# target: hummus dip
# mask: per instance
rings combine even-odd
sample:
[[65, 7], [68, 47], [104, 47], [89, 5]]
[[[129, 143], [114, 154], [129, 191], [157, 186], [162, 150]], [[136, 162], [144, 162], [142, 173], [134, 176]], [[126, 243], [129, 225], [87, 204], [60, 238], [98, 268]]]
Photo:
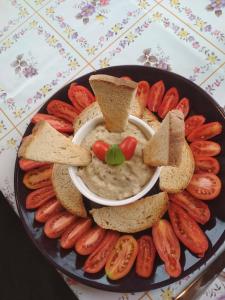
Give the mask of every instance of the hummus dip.
[[150, 179], [153, 175], [155, 169], [144, 164], [143, 159], [142, 150], [147, 140], [147, 139], [141, 130], [136, 126], [134, 124], [128, 123], [126, 130], [121, 133], [113, 133], [108, 131], [103, 124], [99, 125], [86, 136], [81, 145], [91, 150], [92, 145], [98, 140], [102, 140], [110, 144], [120, 144], [123, 139], [128, 136], [132, 136], [136, 138], [138, 142], [134, 155], [131, 159], [118, 166], [111, 166], [100, 160], [92, 153], [92, 161], [87, 167], [79, 167], [78, 174], [90, 190], [96, 194], [107, 199], [112, 199], [119, 200], [130, 197], [140, 192], [142, 188]]

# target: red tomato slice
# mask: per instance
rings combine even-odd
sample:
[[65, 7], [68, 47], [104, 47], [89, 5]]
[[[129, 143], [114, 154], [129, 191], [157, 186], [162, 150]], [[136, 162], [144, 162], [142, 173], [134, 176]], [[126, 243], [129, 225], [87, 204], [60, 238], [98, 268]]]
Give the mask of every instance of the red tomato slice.
[[207, 140], [218, 135], [222, 132], [222, 125], [218, 122], [212, 122], [202, 125], [195, 129], [187, 136], [187, 140], [190, 142], [192, 142], [202, 140]]
[[24, 159], [20, 159], [19, 161], [19, 165], [22, 170], [25, 171], [29, 171], [34, 169], [37, 168], [45, 166], [48, 166], [49, 164], [50, 163], [40, 162], [39, 162], [31, 160]]
[[136, 97], [141, 106], [141, 107], [145, 108], [147, 104], [148, 98], [150, 87], [148, 82], [146, 81], [140, 81], [139, 83], [138, 81], [137, 94], [136, 92]]
[[221, 148], [219, 144], [215, 142], [209, 141], [195, 141], [190, 144], [190, 147], [194, 156], [194, 157], [199, 156], [214, 156], [218, 155], [221, 151]]
[[39, 207], [55, 196], [55, 192], [53, 189], [52, 185], [50, 185], [50, 186], [38, 189], [28, 194], [27, 198], [26, 199], [26, 208], [29, 209], [35, 209]]
[[65, 231], [61, 237], [60, 242], [60, 246], [65, 249], [68, 249], [73, 248], [77, 240], [90, 229], [92, 224], [92, 220], [90, 219], [86, 219], [80, 218]]
[[195, 156], [195, 173], [211, 173], [215, 174], [215, 175], [219, 173], [220, 169], [220, 165], [217, 159], [216, 159], [212, 157], [206, 156]]
[[188, 136], [193, 130], [197, 128], [203, 124], [204, 124], [205, 120], [205, 117], [201, 115], [195, 115], [188, 117], [185, 122], [185, 136]]
[[68, 91], [68, 97], [76, 108], [78, 103], [78, 107], [81, 107], [81, 111], [82, 110], [88, 106], [93, 102], [95, 101], [95, 97], [94, 96], [86, 87], [72, 83]]
[[138, 247], [137, 242], [133, 236], [129, 235], [122, 235], [118, 240], [107, 260], [105, 268], [106, 275], [112, 280], [117, 280], [122, 278], [128, 274], [132, 267], [135, 261], [137, 255], [138, 249]]
[[149, 92], [148, 98], [147, 105], [150, 111], [155, 112], [157, 112], [160, 105], [162, 101], [165, 91], [165, 86], [163, 81], [161, 80], [152, 85]]
[[185, 119], [188, 114], [190, 109], [190, 106], [189, 99], [185, 97], [183, 98], [182, 98], [176, 107], [176, 109], [180, 110], [183, 113], [184, 117]]
[[131, 77], [127, 76], [123, 76], [119, 78], [122, 78], [120, 79], [128, 80], [132, 80]]
[[126, 160], [130, 160], [133, 156], [137, 145], [137, 139], [131, 136], [129, 136], [125, 138], [119, 145], [119, 147], [123, 153], [126, 159]]
[[96, 249], [103, 239], [106, 233], [106, 230], [98, 226], [95, 227], [91, 229], [87, 232], [80, 238], [79, 238], [75, 244], [75, 250], [81, 255], [88, 255], [90, 254]]
[[85, 262], [84, 267], [84, 271], [88, 273], [96, 273], [103, 269], [110, 254], [117, 241], [119, 238], [119, 233], [114, 231], [107, 231], [107, 232], [103, 240], [90, 256], [89, 256]]
[[208, 241], [206, 236], [199, 226], [182, 208], [177, 205], [173, 203], [170, 203], [169, 208], [169, 216], [175, 233], [181, 242], [191, 251], [196, 254], [200, 257], [203, 257], [208, 248]]
[[31, 170], [25, 173], [23, 180], [24, 185], [28, 188], [31, 189], [36, 189], [51, 185], [52, 165], [47, 165], [49, 166], [46, 166]]
[[71, 123], [53, 116], [47, 114], [37, 113], [38, 114], [34, 115], [31, 121], [34, 124], [38, 123], [38, 122], [43, 120], [46, 121], [53, 127], [60, 132], [65, 133], [73, 133], [74, 130], [72, 125]]
[[74, 106], [71, 105], [63, 101], [59, 100], [51, 100], [49, 104], [47, 105], [47, 109], [48, 113], [72, 123], [72, 125], [77, 116], [76, 110], [75, 110]]
[[158, 223], [153, 226], [152, 230], [153, 240], [157, 251], [160, 257], [165, 264], [165, 269], [168, 274], [172, 277], [178, 277], [181, 273], [181, 266], [179, 261], [180, 259], [180, 245], [178, 240], [172, 228], [172, 227], [168, 221], [164, 219], [161, 219]]
[[44, 231], [47, 237], [52, 238], [57, 238], [61, 236], [67, 229], [70, 225], [74, 223], [77, 217], [65, 211], [64, 211], [56, 214], [49, 219], [48, 220], [45, 224], [44, 229]]
[[105, 161], [106, 154], [110, 147], [109, 144], [108, 144], [103, 141], [100, 140], [96, 141], [92, 147], [92, 149], [97, 158], [103, 161]]
[[40, 207], [38, 209], [35, 214], [35, 220], [39, 222], [44, 223], [51, 217], [59, 212], [63, 210], [63, 208], [58, 200], [54, 198], [54, 199], [49, 200], [48, 202], [44, 204]]
[[204, 200], [212, 200], [214, 199], [220, 194], [222, 185], [220, 180], [219, 177], [214, 174], [208, 173], [204, 173], [200, 174], [194, 174], [188, 186], [187, 187], [188, 192], [193, 196], [199, 199]]
[[173, 109], [177, 106], [179, 99], [179, 95], [177, 89], [174, 87], [173, 87], [169, 89], [164, 96], [161, 104], [158, 110], [158, 115], [163, 119], [169, 111]]
[[178, 205], [184, 209], [195, 221], [201, 224], [204, 224], [208, 222], [210, 218], [210, 211], [207, 205], [202, 201], [193, 197], [191, 194], [186, 191], [185, 191], [175, 194], [171, 194], [169, 195], [169, 199], [174, 203]]
[[149, 278], [152, 273], [155, 259], [156, 255], [156, 250], [153, 242], [152, 237], [145, 235], [138, 239], [138, 252], [136, 262], [136, 273], [140, 276], [144, 278]]

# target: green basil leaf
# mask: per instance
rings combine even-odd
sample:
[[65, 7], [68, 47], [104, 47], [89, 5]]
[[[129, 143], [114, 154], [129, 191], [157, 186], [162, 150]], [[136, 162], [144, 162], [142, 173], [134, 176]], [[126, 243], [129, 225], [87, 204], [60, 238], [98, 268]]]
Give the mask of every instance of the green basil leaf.
[[113, 144], [109, 149], [106, 154], [106, 161], [108, 165], [118, 165], [122, 164], [125, 160], [125, 158], [121, 150], [117, 144]]

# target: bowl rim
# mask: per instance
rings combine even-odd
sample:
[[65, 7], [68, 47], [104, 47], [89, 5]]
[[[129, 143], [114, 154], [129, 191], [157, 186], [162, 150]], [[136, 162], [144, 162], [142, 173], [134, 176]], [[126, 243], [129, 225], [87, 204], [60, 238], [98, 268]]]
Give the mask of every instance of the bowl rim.
[[[86, 185], [84, 181], [77, 175], [78, 167], [70, 166], [68, 168], [69, 174], [73, 183], [80, 192], [84, 196], [91, 201], [92, 201], [101, 205], [112, 206], [120, 206], [132, 203], [139, 200], [145, 195], [153, 188], [159, 177], [161, 167], [156, 167], [152, 177], [148, 181], [142, 188], [139, 193], [127, 198], [119, 200], [113, 199], [107, 199], [100, 196], [91, 191]], [[85, 123], [75, 134], [72, 141], [75, 144], [80, 144], [81, 142], [89, 132], [99, 124], [103, 122], [104, 120], [103, 116], [99, 116]], [[130, 114], [128, 117], [128, 121], [135, 125], [146, 134], [150, 135], [154, 135], [155, 130], [145, 122], [139, 118]]]

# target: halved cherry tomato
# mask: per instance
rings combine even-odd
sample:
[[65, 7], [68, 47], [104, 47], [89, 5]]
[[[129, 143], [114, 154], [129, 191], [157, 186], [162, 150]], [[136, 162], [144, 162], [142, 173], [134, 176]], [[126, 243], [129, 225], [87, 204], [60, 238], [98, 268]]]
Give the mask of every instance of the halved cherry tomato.
[[184, 209], [173, 203], [170, 203], [169, 208], [169, 215], [174, 231], [176, 235], [183, 244], [191, 251], [196, 254], [200, 257], [203, 257], [208, 248], [208, 241], [206, 236], [199, 226], [185, 211]]
[[31, 121], [34, 124], [38, 123], [38, 122], [43, 120], [46, 121], [53, 127], [60, 132], [65, 133], [73, 133], [73, 127], [71, 123], [56, 117], [51, 115], [39, 113], [35, 114], [37, 115], [34, 115]]
[[[86, 87], [72, 83], [68, 91], [68, 97], [75, 107], [75, 108], [79, 107], [77, 108], [81, 107], [81, 111], [82, 110], [88, 106], [93, 102], [95, 101], [95, 97], [94, 96]], [[78, 103], [78, 107], [77, 105]]]
[[120, 79], [128, 80], [132, 80], [131, 77], [127, 76], [123, 76], [119, 78], [122, 78]]
[[133, 156], [137, 145], [137, 139], [131, 136], [129, 136], [125, 138], [119, 145], [119, 147], [123, 153], [126, 159], [126, 160], [130, 160]]
[[50, 186], [38, 189], [28, 194], [27, 198], [26, 199], [26, 208], [29, 209], [34, 209], [39, 207], [55, 196], [55, 192], [53, 189], [52, 185], [50, 185]]
[[86, 219], [80, 218], [65, 231], [61, 237], [60, 242], [60, 246], [65, 249], [68, 249], [73, 248], [77, 240], [90, 229], [92, 224], [92, 220], [90, 219]]
[[190, 106], [189, 99], [185, 97], [181, 99], [176, 107], [176, 109], [180, 110], [183, 113], [184, 117], [185, 119], [188, 114], [190, 109]]
[[105, 161], [106, 154], [110, 147], [111, 146], [103, 141], [99, 140], [97, 141], [96, 141], [92, 147], [92, 149], [97, 158], [103, 161]]
[[75, 110], [74, 106], [71, 105], [63, 101], [59, 100], [51, 100], [49, 104], [47, 105], [47, 109], [48, 113], [60, 118], [61, 118], [69, 122], [73, 123], [75, 119], [77, 116], [76, 110]]
[[92, 228], [82, 236], [79, 238], [75, 244], [75, 250], [81, 255], [88, 255], [92, 253], [99, 245], [103, 239], [106, 233], [106, 230], [98, 226], [94, 226], [96, 227]]
[[168, 274], [172, 277], [178, 277], [181, 273], [181, 266], [179, 261], [180, 259], [180, 245], [178, 240], [173, 230], [171, 225], [167, 220], [163, 219], [161, 219], [158, 223], [153, 226], [152, 230], [153, 240], [157, 251], [160, 257], [165, 264], [165, 269]]
[[187, 140], [190, 142], [192, 142], [202, 140], [207, 140], [218, 135], [222, 132], [222, 125], [218, 122], [209, 122], [211, 123], [204, 124], [195, 129], [187, 136]]
[[138, 246], [137, 242], [133, 236], [129, 235], [122, 235], [118, 240], [108, 258], [106, 263], [105, 270], [107, 276], [112, 280], [117, 280], [122, 278], [128, 274], [132, 267], [135, 261], [137, 254], [138, 250]]
[[166, 92], [164, 96], [161, 104], [158, 110], [158, 115], [163, 119], [169, 111], [173, 109], [177, 106], [179, 99], [179, 95], [177, 89], [174, 87], [172, 87]]
[[56, 214], [50, 218], [48, 220], [45, 224], [44, 229], [44, 231], [47, 237], [52, 238], [57, 238], [61, 236], [67, 229], [70, 225], [74, 223], [76, 219], [76, 216], [73, 215], [68, 212], [64, 211], [63, 211]]
[[195, 115], [188, 117], [185, 121], [185, 136], [188, 136], [193, 130], [197, 128], [203, 124], [204, 124], [205, 121], [205, 117], [202, 115]]
[[175, 194], [171, 194], [169, 195], [169, 199], [174, 203], [178, 205], [184, 209], [195, 221], [201, 224], [205, 224], [210, 218], [210, 211], [207, 205], [202, 201], [192, 196], [189, 192], [185, 191]]
[[193, 174], [192, 178], [187, 187], [188, 192], [193, 196], [199, 199], [204, 200], [211, 200], [216, 198], [220, 193], [222, 185], [220, 180], [218, 176], [214, 174], [210, 173], [204, 173], [200, 174]]
[[148, 82], [146, 81], [140, 81], [139, 83], [138, 81], [137, 94], [136, 92], [136, 97], [141, 106], [141, 107], [145, 108], [147, 104], [149, 92], [150, 87]]
[[24, 185], [28, 188], [31, 189], [36, 189], [51, 185], [52, 167], [54, 166], [50, 165], [47, 165], [49, 166], [46, 166], [31, 170], [25, 173], [23, 180]]
[[155, 112], [157, 112], [160, 105], [162, 101], [165, 91], [165, 86], [163, 81], [161, 80], [153, 84], [150, 88], [149, 94], [148, 97], [147, 105], [150, 111]]
[[215, 174], [215, 175], [219, 173], [220, 169], [220, 165], [218, 161], [218, 160], [213, 157], [205, 156], [195, 156], [195, 173], [211, 173]]
[[85, 262], [84, 267], [84, 271], [88, 273], [96, 273], [100, 271], [104, 267], [109, 256], [118, 239], [119, 239], [119, 233], [115, 231], [109, 231], [108, 230], [103, 240], [90, 256], [89, 256]]
[[190, 144], [190, 147], [194, 156], [194, 157], [199, 156], [214, 156], [218, 155], [221, 151], [221, 147], [218, 143], [210, 141], [195, 141]]
[[35, 214], [35, 220], [39, 222], [44, 223], [51, 217], [57, 213], [63, 210], [63, 208], [58, 200], [54, 198], [54, 199], [49, 200], [48, 202], [44, 204], [40, 207], [38, 209]]
[[149, 235], [145, 235], [138, 239], [138, 252], [136, 262], [136, 273], [140, 276], [144, 278], [148, 278], [152, 273], [155, 259], [156, 255], [156, 250], [153, 242], [152, 237], [148, 236]]
[[49, 165], [49, 163], [41, 162], [39, 162], [31, 160], [24, 159], [20, 159], [19, 161], [19, 165], [22, 170], [25, 171], [29, 171], [40, 167]]

